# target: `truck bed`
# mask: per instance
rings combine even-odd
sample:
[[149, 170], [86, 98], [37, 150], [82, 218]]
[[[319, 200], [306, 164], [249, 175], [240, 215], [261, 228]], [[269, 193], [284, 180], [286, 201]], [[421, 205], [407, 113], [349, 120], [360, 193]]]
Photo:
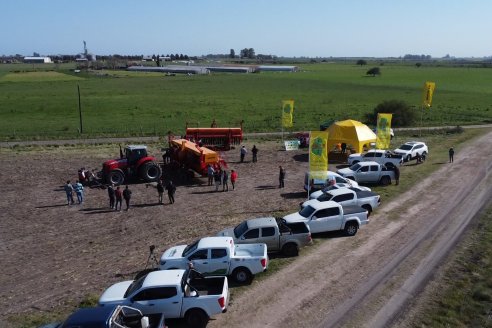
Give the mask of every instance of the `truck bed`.
[[265, 249], [266, 245], [264, 244], [237, 244], [239, 245], [235, 245], [234, 252], [234, 256], [237, 257], [260, 257], [264, 256], [265, 252]]
[[344, 215], [347, 215], [361, 213], [365, 212], [366, 210], [359, 206], [352, 205], [354, 206], [343, 206]]
[[198, 290], [199, 295], [220, 295], [223, 290], [226, 277], [207, 277], [205, 278], [195, 278], [190, 281], [190, 285]]
[[364, 198], [372, 197], [377, 196], [377, 194], [371, 191], [365, 191], [354, 190], [354, 191], [359, 199]]

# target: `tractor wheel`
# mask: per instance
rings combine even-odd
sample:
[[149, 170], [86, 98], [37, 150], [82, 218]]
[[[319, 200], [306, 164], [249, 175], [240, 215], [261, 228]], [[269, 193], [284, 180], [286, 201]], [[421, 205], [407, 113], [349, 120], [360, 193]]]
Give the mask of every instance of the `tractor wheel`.
[[108, 183], [113, 184], [116, 186], [123, 184], [125, 179], [125, 176], [122, 170], [118, 169], [115, 169], [110, 172], [108, 176]]
[[153, 162], [148, 162], [144, 164], [143, 164], [140, 169], [140, 178], [144, 180], [146, 182], [152, 182], [157, 181], [160, 179], [162, 172], [160, 166]]

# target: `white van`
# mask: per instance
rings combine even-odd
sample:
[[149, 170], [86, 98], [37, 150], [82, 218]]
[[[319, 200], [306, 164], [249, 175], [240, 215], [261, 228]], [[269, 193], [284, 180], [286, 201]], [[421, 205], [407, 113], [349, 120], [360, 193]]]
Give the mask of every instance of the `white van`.
[[[347, 187], [360, 187], [356, 181], [342, 177], [342, 176], [334, 172], [330, 171], [326, 171], [323, 175], [327, 178], [321, 179], [311, 179], [309, 185], [310, 193], [315, 191], [320, 190], [328, 186], [329, 186], [331, 180], [335, 180], [336, 185], [344, 186], [345, 183]], [[309, 172], [306, 171], [304, 181], [304, 190], [308, 192]]]

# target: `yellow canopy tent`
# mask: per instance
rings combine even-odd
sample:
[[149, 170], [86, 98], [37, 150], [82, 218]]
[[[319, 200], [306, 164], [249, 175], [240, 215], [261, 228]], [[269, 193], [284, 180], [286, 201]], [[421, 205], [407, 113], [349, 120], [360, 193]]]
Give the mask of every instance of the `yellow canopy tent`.
[[362, 152], [364, 145], [368, 148], [370, 147], [370, 143], [376, 142], [376, 134], [366, 125], [360, 122], [353, 120], [345, 120], [333, 123], [328, 129], [329, 133], [327, 146], [329, 150], [333, 149], [337, 143], [345, 143], [348, 149], [352, 146], [358, 153]]

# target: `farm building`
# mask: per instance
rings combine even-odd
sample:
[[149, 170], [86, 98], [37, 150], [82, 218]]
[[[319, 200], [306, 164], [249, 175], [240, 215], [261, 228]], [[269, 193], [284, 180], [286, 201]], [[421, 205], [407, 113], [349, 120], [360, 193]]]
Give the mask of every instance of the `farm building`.
[[238, 73], [250, 73], [254, 71], [251, 67], [247, 67], [243, 66], [244, 67], [238, 66], [208, 66], [210, 67], [206, 67], [209, 71], [214, 72], [219, 72]]
[[127, 68], [128, 71], [151, 72], [173, 73], [180, 74], [208, 74], [211, 72], [207, 68], [198, 66], [179, 66], [174, 66], [153, 67], [137, 66], [132, 66]]
[[50, 57], [24, 57], [24, 59], [23, 59], [25, 63], [50, 63], [52, 62]]
[[285, 66], [267, 65], [261, 65], [257, 67], [257, 71], [267, 71], [286, 72], [296, 72], [298, 71], [298, 67], [296, 66]]

